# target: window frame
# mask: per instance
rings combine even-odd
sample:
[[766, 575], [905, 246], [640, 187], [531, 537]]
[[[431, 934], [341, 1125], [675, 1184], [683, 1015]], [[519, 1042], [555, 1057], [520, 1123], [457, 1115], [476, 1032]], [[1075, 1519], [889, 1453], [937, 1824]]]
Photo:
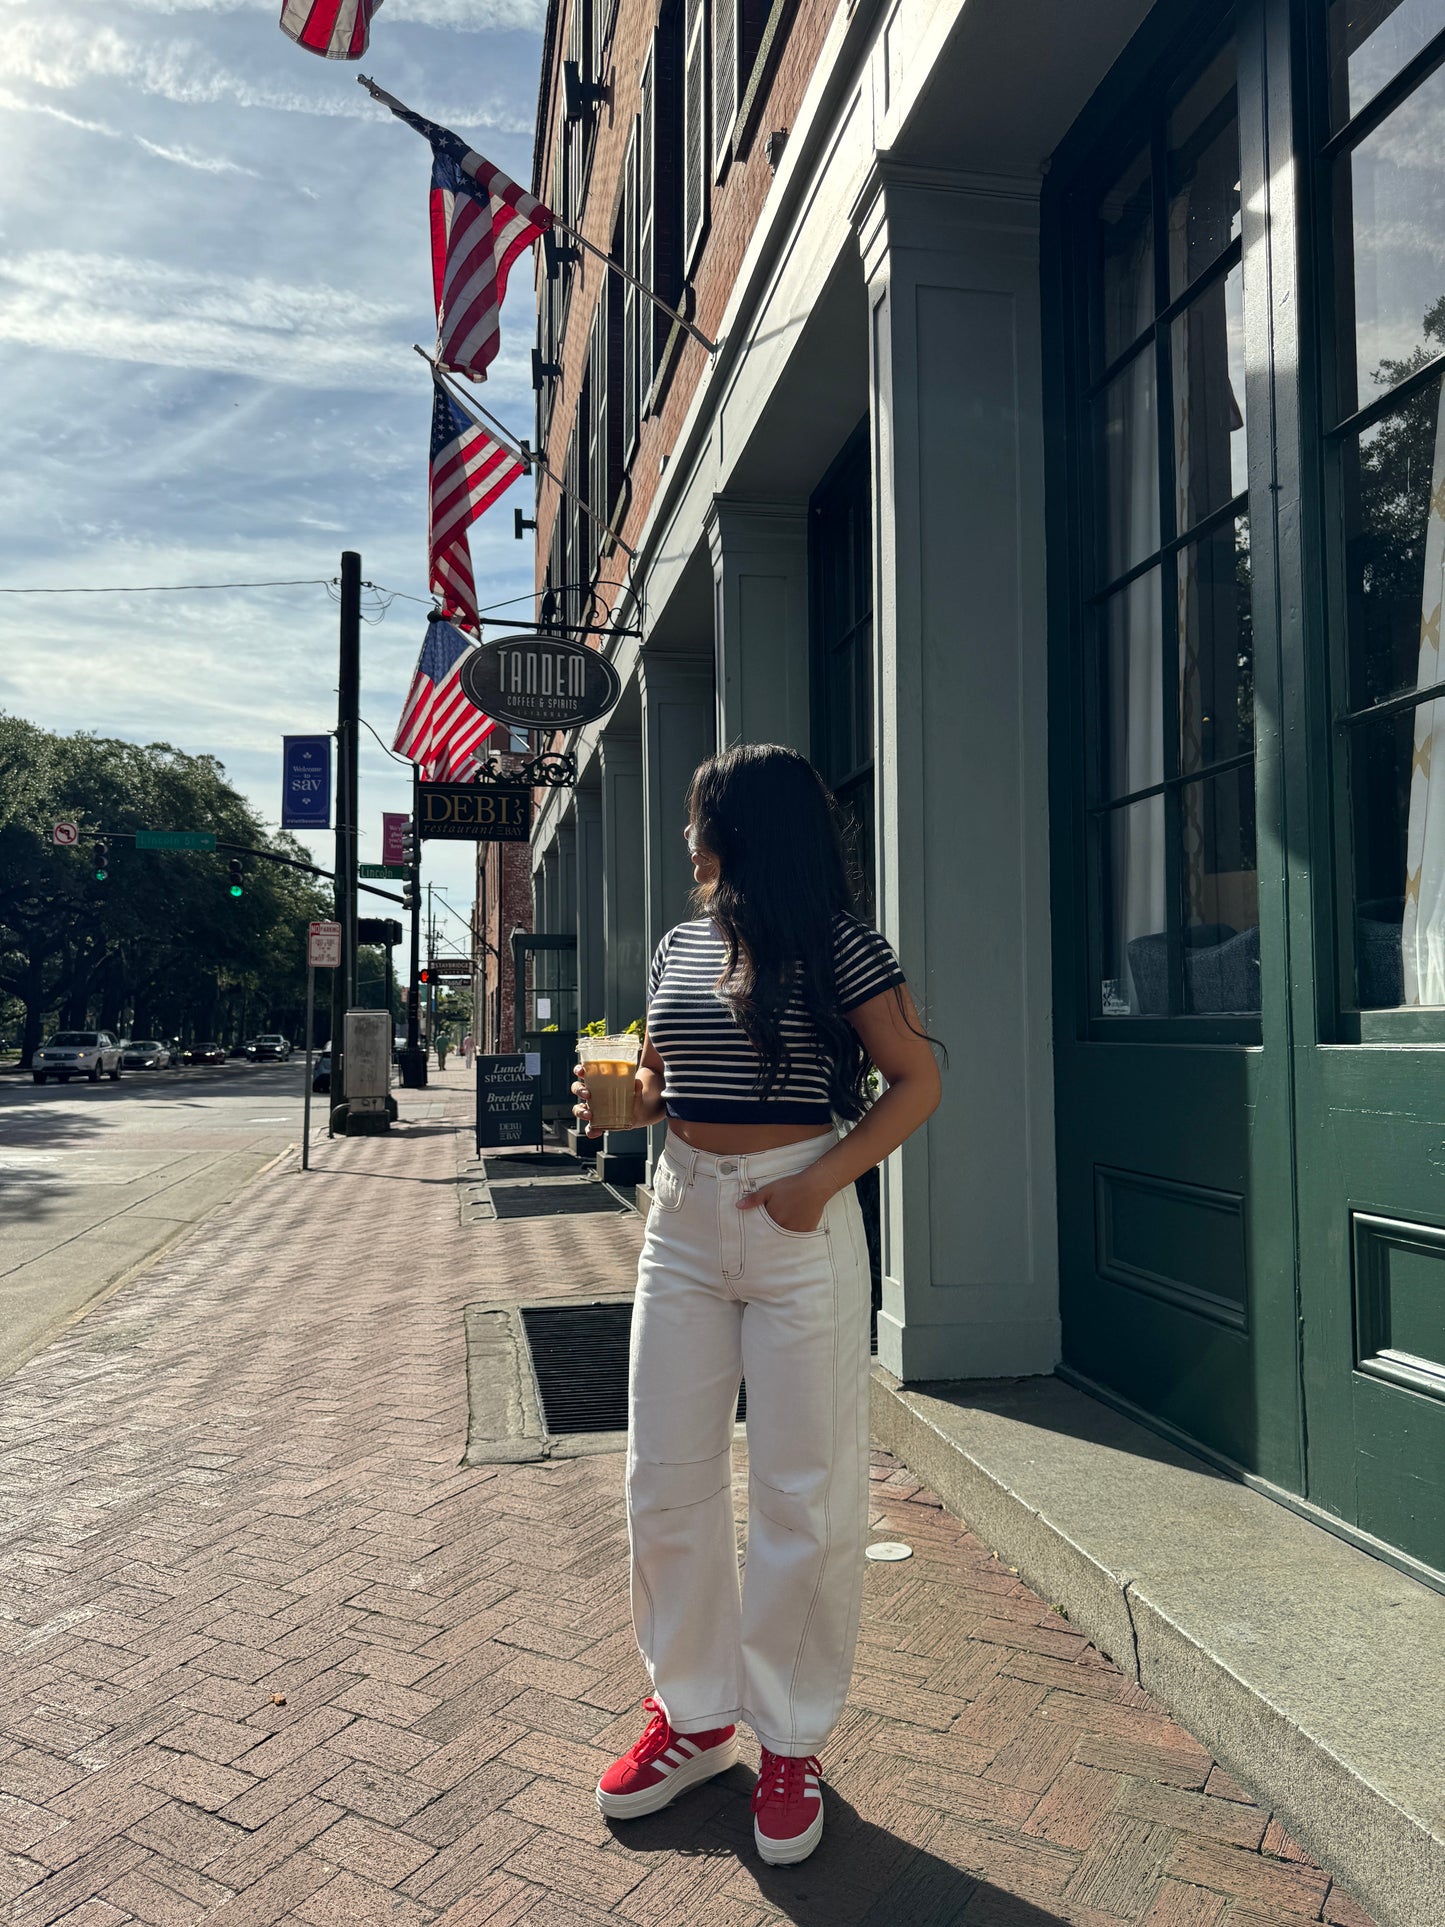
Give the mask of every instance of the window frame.
[[[1243, 262], [1244, 234], [1231, 239], [1177, 294], [1169, 288], [1167, 163], [1170, 115], [1227, 45], [1236, 48], [1236, 118], [1243, 147], [1241, 19], [1233, 6], [1199, 33], [1175, 37], [1147, 82], [1131, 88], [1126, 110], [1115, 113], [1065, 186], [1058, 239], [1059, 319], [1065, 338], [1062, 402], [1070, 453], [1060, 512], [1068, 532], [1069, 656], [1078, 725], [1068, 775], [1071, 808], [1080, 824], [1082, 939], [1074, 949], [1080, 1037], [1114, 1043], [1260, 1044], [1262, 1011], [1192, 1013], [1184, 1008], [1183, 795], [1246, 766], [1254, 771], [1256, 878], [1259, 874], [1259, 745], [1220, 757], [1184, 772], [1180, 764], [1177, 557], [1244, 515], [1252, 522], [1262, 512], [1246, 486], [1182, 530], [1178, 527], [1171, 327], [1188, 309]], [[1111, 824], [1125, 806], [1157, 795], [1164, 800], [1164, 924], [1171, 1010], [1166, 1014], [1106, 1013], [1102, 1007]], [[1162, 761], [1161, 778], [1137, 790], [1108, 795], [1103, 662], [1108, 650], [1108, 608], [1129, 585], [1159, 571]], [[1153, 356], [1158, 545], [1112, 574], [1101, 560], [1103, 447], [1095, 416], [1103, 394], [1142, 355]], [[1098, 339], [1097, 213], [1101, 199], [1142, 149], [1149, 161], [1152, 280], [1149, 321], [1105, 362]]]
[[1322, 736], [1328, 831], [1319, 848], [1328, 894], [1317, 924], [1317, 951], [1324, 965], [1317, 1014], [1321, 1039], [1340, 1044], [1445, 1043], [1445, 1005], [1366, 1008], [1359, 1006], [1351, 749], [1356, 732], [1385, 724], [1445, 694], [1445, 681], [1356, 706], [1351, 684], [1348, 572], [1344, 534], [1344, 451], [1365, 431], [1399, 411], [1412, 396], [1445, 381], [1445, 348], [1415, 373], [1370, 400], [1342, 415], [1339, 402], [1340, 335], [1345, 313], [1340, 291], [1354, 270], [1354, 251], [1342, 259], [1334, 206], [1335, 170], [1445, 64], [1445, 26], [1349, 118], [1330, 129], [1329, 6], [1321, 3], [1300, 21], [1302, 123], [1295, 142], [1301, 165], [1301, 279], [1309, 304], [1300, 381], [1307, 412], [1307, 470], [1316, 494], [1314, 533], [1321, 561], [1320, 618], [1326, 681]]

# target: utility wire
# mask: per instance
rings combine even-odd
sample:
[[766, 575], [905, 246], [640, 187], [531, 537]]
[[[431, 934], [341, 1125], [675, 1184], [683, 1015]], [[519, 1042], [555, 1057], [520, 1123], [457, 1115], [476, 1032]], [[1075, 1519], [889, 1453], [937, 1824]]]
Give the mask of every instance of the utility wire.
[[329, 587], [334, 578], [311, 578], [267, 581], [246, 581], [160, 585], [0, 587], [0, 595], [53, 595], [76, 594], [115, 595], [143, 593], [183, 593], [203, 591], [261, 588], [285, 586], [318, 586]]

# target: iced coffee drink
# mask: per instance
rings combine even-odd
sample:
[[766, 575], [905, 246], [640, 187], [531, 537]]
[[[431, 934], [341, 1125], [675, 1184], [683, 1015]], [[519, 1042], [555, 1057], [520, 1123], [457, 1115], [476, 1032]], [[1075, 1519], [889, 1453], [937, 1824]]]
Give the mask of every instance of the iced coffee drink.
[[592, 1128], [603, 1131], [623, 1131], [632, 1128], [635, 1083], [640, 1054], [640, 1039], [635, 1033], [609, 1037], [586, 1036], [579, 1040], [579, 1056], [587, 1086]]

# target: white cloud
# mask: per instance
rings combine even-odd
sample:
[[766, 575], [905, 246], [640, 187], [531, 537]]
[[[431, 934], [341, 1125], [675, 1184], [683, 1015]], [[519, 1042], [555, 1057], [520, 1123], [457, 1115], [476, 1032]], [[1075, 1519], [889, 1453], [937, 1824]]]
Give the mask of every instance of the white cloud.
[[0, 108], [7, 111], [37, 113], [79, 130], [112, 138], [125, 138], [121, 131], [102, 122], [77, 116], [49, 103], [22, 98], [5, 88], [0, 88]]
[[[414, 24], [461, 32], [519, 29], [539, 31], [545, 20], [546, 0], [384, 0], [384, 8], [374, 19], [373, 36], [380, 36], [397, 25]], [[277, 0], [128, 0], [132, 11], [165, 15], [227, 13], [241, 11], [266, 13], [274, 19], [280, 14]], [[373, 49], [380, 43], [376, 37], [372, 40]]]
[[143, 136], [137, 135], [133, 137], [142, 149], [163, 160], [205, 173], [245, 175], [257, 179], [261, 178], [257, 170], [218, 156], [208, 156], [180, 147], [168, 147], [154, 142]]
[[[131, 39], [110, 25], [97, 27], [61, 17], [21, 16], [0, 24], [0, 66], [12, 83], [29, 83], [54, 91], [69, 91], [95, 80], [123, 81], [142, 92], [185, 105], [230, 105], [348, 119], [376, 119], [380, 111], [358, 87], [310, 92], [254, 78], [219, 64], [194, 42], [174, 39], [155, 45]], [[469, 126], [522, 134], [532, 131], [531, 100], [496, 98], [462, 104], [427, 102], [433, 117]], [[326, 71], [319, 61], [313, 63], [324, 82]]]

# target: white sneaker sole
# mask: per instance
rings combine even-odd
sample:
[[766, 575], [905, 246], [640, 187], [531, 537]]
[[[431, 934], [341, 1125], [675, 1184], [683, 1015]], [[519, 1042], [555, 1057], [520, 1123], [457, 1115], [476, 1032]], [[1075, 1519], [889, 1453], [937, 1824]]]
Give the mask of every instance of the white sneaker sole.
[[777, 1841], [765, 1838], [754, 1823], [755, 1845], [762, 1860], [769, 1865], [789, 1865], [799, 1863], [810, 1856], [821, 1839], [824, 1827], [824, 1816], [820, 1802], [820, 1810], [806, 1832], [791, 1840]]
[[655, 1786], [630, 1794], [611, 1794], [598, 1785], [596, 1796], [598, 1807], [604, 1815], [613, 1818], [639, 1817], [662, 1809], [684, 1792], [726, 1770], [738, 1762], [739, 1754], [738, 1741], [735, 1733], [729, 1740], [702, 1752], [678, 1767]]

